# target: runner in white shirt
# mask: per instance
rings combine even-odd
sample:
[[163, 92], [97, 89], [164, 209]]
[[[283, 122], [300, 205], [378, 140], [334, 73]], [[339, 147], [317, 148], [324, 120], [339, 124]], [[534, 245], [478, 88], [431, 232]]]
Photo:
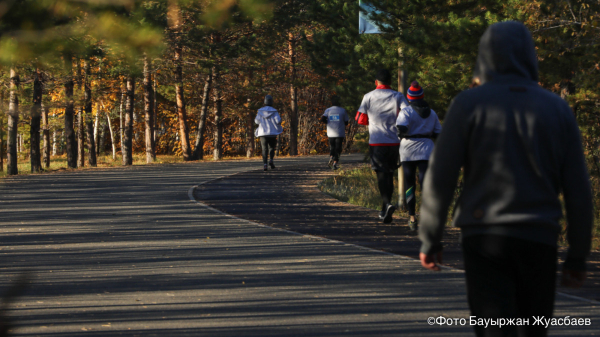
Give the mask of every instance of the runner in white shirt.
[[396, 123], [398, 131], [398, 136], [402, 139], [400, 149], [400, 154], [406, 190], [406, 198], [409, 214], [409, 228], [414, 231], [417, 231], [416, 210], [416, 172], [419, 171], [418, 177], [421, 188], [428, 165], [429, 158], [433, 150], [434, 144], [433, 139], [437, 138], [442, 129], [437, 115], [428, 105], [424, 99], [424, 91], [417, 81], [413, 81], [408, 91], [407, 97], [411, 105], [403, 108], [398, 116]]
[[[268, 170], [267, 164], [270, 165], [271, 169], [275, 169], [274, 161], [274, 155], [277, 142], [277, 136], [283, 132], [282, 125], [281, 127], [282, 120], [277, 110], [272, 107], [273, 103], [273, 99], [271, 95], [266, 95], [264, 101], [264, 106], [258, 110], [255, 122], [258, 126], [255, 132], [255, 136], [259, 138], [261, 143], [264, 168], [264, 172]], [[269, 161], [266, 160], [270, 157]]]
[[391, 203], [394, 189], [393, 180], [394, 172], [399, 166], [399, 150], [400, 140], [397, 135], [396, 122], [399, 111], [409, 104], [401, 93], [391, 89], [391, 73], [384, 69], [379, 71], [376, 77], [377, 88], [364, 96], [356, 117], [358, 124], [369, 126], [369, 147], [372, 169], [376, 171], [379, 189], [383, 202], [380, 217], [384, 223], [390, 223], [396, 207]]
[[327, 135], [329, 139], [330, 149], [330, 159], [328, 165], [332, 169], [336, 170], [342, 150], [342, 147], [345, 136], [345, 128], [348, 124], [349, 120], [348, 114], [344, 108], [340, 107], [339, 97], [334, 95], [331, 99], [332, 107], [328, 108], [321, 117], [321, 122], [327, 124]]

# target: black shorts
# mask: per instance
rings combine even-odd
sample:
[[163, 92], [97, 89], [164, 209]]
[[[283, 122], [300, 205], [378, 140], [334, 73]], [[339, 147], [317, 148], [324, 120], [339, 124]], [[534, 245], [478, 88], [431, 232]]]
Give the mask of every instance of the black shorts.
[[399, 145], [392, 146], [369, 146], [369, 152], [371, 160], [371, 165], [372, 169], [376, 171], [389, 172], [393, 172], [400, 166], [399, 159], [400, 159], [399, 152]]

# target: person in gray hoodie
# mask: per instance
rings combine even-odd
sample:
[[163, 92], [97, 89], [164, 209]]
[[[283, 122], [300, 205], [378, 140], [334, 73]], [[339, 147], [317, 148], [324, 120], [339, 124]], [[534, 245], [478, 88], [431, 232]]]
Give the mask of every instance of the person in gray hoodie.
[[469, 305], [473, 316], [480, 318], [529, 318], [529, 326], [475, 326], [477, 336], [543, 336], [548, 333], [544, 325], [534, 325], [533, 316], [552, 318], [557, 264], [557, 239], [561, 230], [559, 221], [563, 214], [558, 194], [563, 193], [567, 219], [568, 254], [563, 267], [562, 285], [579, 287], [585, 278], [585, 260], [590, 251], [593, 214], [591, 189], [579, 131], [573, 112], [564, 100], [539, 86], [537, 59], [532, 37], [524, 25], [517, 22], [501, 22], [489, 27], [481, 38], [474, 76], [479, 86], [461, 93], [453, 100], [445, 118], [444, 127], [437, 141], [424, 182], [421, 211], [420, 236], [422, 243], [420, 257], [423, 267], [439, 271], [436, 259], [441, 263], [442, 247], [441, 240], [449, 206], [453, 199], [460, 171], [463, 166], [463, 189], [453, 216], [454, 225], [460, 228]]
[[275, 150], [277, 143], [277, 136], [283, 132], [281, 124], [282, 120], [277, 110], [272, 107], [273, 103], [273, 99], [271, 95], [267, 95], [264, 100], [265, 106], [259, 109], [254, 122], [259, 125], [255, 132], [255, 136], [260, 138], [264, 168], [264, 172], [268, 170], [268, 164], [272, 169], [276, 169], [273, 161]]

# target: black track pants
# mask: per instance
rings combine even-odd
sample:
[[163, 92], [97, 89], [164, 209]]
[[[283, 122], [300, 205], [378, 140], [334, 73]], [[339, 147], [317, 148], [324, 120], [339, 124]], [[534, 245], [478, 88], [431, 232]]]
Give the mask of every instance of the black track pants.
[[338, 162], [341, 154], [344, 138], [345, 137], [332, 137], [330, 138], [329, 139], [330, 151], [330, 155], [333, 159], [334, 161]]
[[260, 139], [262, 151], [263, 163], [266, 165], [268, 162], [268, 158], [270, 155], [270, 160], [272, 163], [274, 156], [275, 150], [277, 143], [277, 136], [261, 136]]
[[383, 200], [382, 210], [385, 210], [386, 204], [391, 204], [394, 187], [393, 179], [394, 173], [385, 171], [376, 171], [378, 185], [381, 196]]
[[[480, 337], [513, 336], [547, 336], [547, 329], [542, 325], [534, 325], [535, 320], [532, 316], [552, 318], [555, 295], [557, 260], [557, 248], [549, 245], [511, 237], [498, 235], [475, 235], [462, 238], [462, 245], [467, 287], [468, 301], [472, 315], [478, 318], [506, 319], [517, 318], [529, 319], [529, 325], [521, 326], [511, 325], [499, 326], [475, 326], [476, 335]], [[520, 224], [510, 224], [516, 226]]]

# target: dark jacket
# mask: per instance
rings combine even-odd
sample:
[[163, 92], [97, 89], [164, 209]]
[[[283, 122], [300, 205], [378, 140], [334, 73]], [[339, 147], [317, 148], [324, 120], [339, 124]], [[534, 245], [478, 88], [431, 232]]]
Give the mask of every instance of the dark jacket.
[[440, 242], [449, 206], [454, 195], [460, 168], [464, 167], [463, 190], [454, 214], [454, 224], [462, 229], [462, 235], [493, 234], [510, 236], [556, 246], [562, 209], [558, 197], [560, 191], [564, 193], [568, 224], [569, 258], [584, 258], [589, 253], [592, 223], [593, 219], [591, 189], [579, 132], [574, 115], [566, 102], [556, 95], [538, 86], [538, 71], [536, 54], [530, 33], [522, 24], [515, 22], [504, 22], [490, 26], [481, 39], [475, 74], [480, 80], [481, 86], [460, 93], [453, 101], [447, 113], [443, 129], [436, 144], [425, 180], [422, 200], [420, 236], [422, 243], [421, 253], [432, 254], [442, 249]]

